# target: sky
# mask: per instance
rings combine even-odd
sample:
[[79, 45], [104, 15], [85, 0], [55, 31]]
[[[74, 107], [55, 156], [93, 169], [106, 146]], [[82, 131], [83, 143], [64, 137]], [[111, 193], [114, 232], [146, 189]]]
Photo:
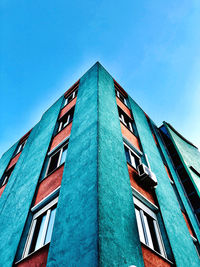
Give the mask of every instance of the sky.
[[40, 120], [42, 114], [76, 81], [98, 60], [116, 80], [132, 97], [154, 121], [159, 126], [165, 121], [169, 122], [176, 130], [200, 148], [200, 6], [200, 0], [170, 0], [166, 1], [150, 0], [126, 0], [122, 1], [112, 0], [87, 0], [83, 1], [49, 0], [0, 0], [0, 7], [0, 156]]

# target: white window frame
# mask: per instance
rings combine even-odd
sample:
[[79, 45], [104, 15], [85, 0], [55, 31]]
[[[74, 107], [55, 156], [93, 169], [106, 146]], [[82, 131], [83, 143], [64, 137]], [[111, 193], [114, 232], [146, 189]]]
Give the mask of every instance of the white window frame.
[[2, 183], [1, 186], [2, 187], [8, 182], [9, 176], [7, 174], [4, 178]]
[[[137, 166], [134, 166], [132, 159], [134, 157], [130, 154], [133, 153], [139, 160], [139, 166], [141, 163], [141, 157], [138, 155], [137, 154], [133, 149], [131, 149], [124, 141], [123, 145], [124, 143], [124, 147], [125, 145], [128, 150], [131, 163], [130, 163], [133, 168], [136, 169], [137, 169]], [[134, 162], [135, 164], [135, 159]]]
[[[124, 111], [121, 112], [120, 110], [119, 119], [134, 135], [133, 126], [132, 127], [133, 120], [126, 114], [126, 116], [128, 117], [128, 121], [126, 124], [125, 120], [124, 115], [122, 112], [126, 113]], [[121, 109], [120, 107], [119, 109]]]
[[[56, 205], [58, 201], [58, 197], [57, 197], [54, 199], [45, 206], [38, 211], [33, 215], [32, 221], [29, 232], [26, 242], [22, 257], [23, 258], [27, 257], [29, 254], [33, 253], [38, 250], [44, 246], [45, 239], [48, 228], [48, 225], [51, 213], [51, 208], [55, 205]], [[38, 249], [33, 251], [34, 252], [29, 253], [29, 251], [31, 247], [31, 243], [33, 238], [36, 225], [37, 221], [37, 218], [41, 215], [46, 212], [47, 210], [47, 214], [45, 219], [43, 232], [42, 235], [41, 243], [43, 243], [43, 245], [39, 248]]]
[[21, 152], [26, 144], [27, 140], [27, 139], [21, 143], [18, 147], [17, 151], [15, 155], [16, 155]]
[[[125, 97], [121, 92], [120, 94], [119, 90], [115, 89], [116, 90], [116, 94], [119, 99], [127, 106], [127, 102]], [[120, 95], [123, 97], [123, 101], [121, 100]]]
[[[136, 214], [137, 223], [139, 235], [141, 243], [142, 243], [150, 248], [165, 258], [167, 258], [167, 256], [162, 238], [157, 218], [156, 213], [144, 204], [138, 199], [135, 197], [133, 197], [134, 205], [135, 205], [135, 209], [137, 209]], [[148, 223], [145, 216], [144, 212], [148, 215], [153, 219], [153, 221], [156, 237], [158, 244], [160, 252], [161, 253], [158, 252], [154, 249], [150, 231]], [[146, 235], [149, 242], [149, 244], [148, 245], [145, 241], [145, 235]], [[139, 210], [140, 218], [138, 218], [138, 217], [138, 212]]]
[[[71, 114], [73, 117], [74, 113], [74, 109], [72, 114], [72, 112], [71, 112], [74, 107], [72, 107], [69, 111], [60, 118], [59, 121], [58, 131], [56, 132], [59, 132], [65, 128], [70, 122], [70, 120]], [[61, 120], [65, 117], [67, 117], [67, 119], [65, 123], [65, 125], [63, 128], [63, 121]]]
[[79, 89], [75, 89], [71, 94], [69, 94], [65, 100], [64, 106], [65, 106], [69, 103], [68, 100], [71, 95], [72, 95], [72, 100], [71, 101], [76, 97], [76, 93], [78, 90]]
[[[5, 172], [3, 176], [4, 178], [3, 177], [3, 181], [0, 186], [1, 187], [2, 187], [6, 184], [7, 184], [10, 177], [11, 176], [15, 166], [15, 164]], [[13, 170], [10, 172], [11, 168]], [[6, 175], [6, 173], [10, 173], [9, 174]]]
[[[58, 129], [58, 132], [60, 132], [64, 127], [62, 129], [63, 123], [63, 121], [60, 121]], [[65, 128], [69, 123], [70, 117], [71, 114], [68, 114], [66, 123]], [[65, 116], [64, 114], [63, 118]], [[61, 117], [61, 119], [62, 119], [62, 118]]]
[[[45, 177], [49, 175], [55, 171], [60, 165], [61, 160], [64, 147], [67, 145], [68, 146], [68, 143], [67, 141], [64, 145], [63, 143], [63, 146], [54, 152], [49, 158], [49, 159], [45, 175]], [[57, 165], [55, 169], [50, 173], [48, 175], [48, 172], [51, 160], [54, 155], [56, 154], [59, 153], [59, 155]], [[68, 148], [67, 146], [67, 150]]]

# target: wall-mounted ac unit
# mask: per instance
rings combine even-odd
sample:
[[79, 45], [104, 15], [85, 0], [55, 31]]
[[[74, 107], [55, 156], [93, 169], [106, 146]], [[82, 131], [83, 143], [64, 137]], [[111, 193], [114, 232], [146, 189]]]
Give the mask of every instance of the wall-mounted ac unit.
[[142, 164], [140, 164], [137, 168], [139, 176], [139, 178], [138, 178], [140, 183], [144, 185], [146, 187], [155, 187], [157, 184], [157, 179], [155, 175], [146, 165]]

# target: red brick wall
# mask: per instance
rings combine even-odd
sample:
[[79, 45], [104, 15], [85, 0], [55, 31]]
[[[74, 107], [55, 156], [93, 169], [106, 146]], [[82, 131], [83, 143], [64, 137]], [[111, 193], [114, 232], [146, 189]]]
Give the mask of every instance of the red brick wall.
[[149, 249], [147, 248], [142, 244], [142, 250], [144, 262], [145, 267], [168, 267], [172, 266], [171, 264], [166, 261], [161, 257]]
[[61, 131], [53, 138], [52, 143], [50, 149], [50, 151], [63, 141], [66, 137], [70, 135], [71, 132], [72, 122]]
[[70, 110], [76, 103], [77, 97], [75, 98], [61, 110], [59, 118], [60, 118]]
[[18, 160], [21, 154], [21, 152], [17, 154], [11, 161], [8, 167], [7, 166], [7, 170], [11, 168], [15, 163], [16, 165], [16, 163]]
[[118, 106], [132, 119], [133, 119], [130, 111], [128, 107], [122, 103], [122, 101], [117, 97], [116, 96], [116, 101]]
[[128, 171], [129, 173], [131, 186], [134, 188], [150, 201], [155, 204], [156, 204], [156, 202], [154, 198], [153, 194], [151, 190], [148, 190], [144, 189], [139, 185], [138, 184], [135, 179], [136, 176], [138, 175], [135, 169], [128, 164], [127, 163], [128, 169]]
[[49, 244], [34, 252], [32, 255], [29, 256], [19, 263], [14, 266], [21, 267], [45, 267], [47, 262], [48, 252], [49, 248]]
[[138, 140], [136, 136], [132, 133], [120, 122], [121, 127], [122, 135], [127, 138], [130, 142], [132, 144], [137, 148], [140, 150], [140, 148]]
[[62, 184], [61, 183], [64, 167], [64, 164], [59, 167], [59, 168], [40, 183], [39, 186], [34, 205], [38, 204], [38, 203], [52, 192], [58, 187]]

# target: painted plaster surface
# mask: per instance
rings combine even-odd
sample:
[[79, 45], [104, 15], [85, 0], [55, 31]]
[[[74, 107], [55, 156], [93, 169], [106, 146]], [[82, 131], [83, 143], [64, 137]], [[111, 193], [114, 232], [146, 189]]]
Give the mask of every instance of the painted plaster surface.
[[164, 167], [161, 157], [157, 148], [154, 141], [151, 131], [144, 113], [140, 107], [129, 97], [129, 99], [133, 115], [140, 138], [144, 153], [147, 154], [152, 171], [155, 173], [158, 181], [158, 185], [156, 189], [156, 193], [160, 207], [161, 212], [168, 236], [173, 252], [175, 259], [177, 267], [189, 266], [193, 266], [197, 267], [200, 263], [191, 238], [185, 222], [180, 210], [179, 206], [177, 204], [177, 200]]
[[98, 112], [99, 116], [98, 129], [99, 136], [98, 155], [98, 197], [99, 229], [99, 265], [102, 266], [121, 266], [119, 267], [134, 265], [140, 267], [144, 266], [143, 261], [141, 246], [139, 239], [137, 227], [130, 182], [123, 144], [122, 136], [117, 108], [114, 85], [113, 79], [100, 64], [99, 66], [99, 80], [98, 84], [99, 88], [98, 92], [99, 96], [98, 103]]
[[0, 200], [0, 260], [1, 266], [8, 267], [12, 266], [16, 252], [22, 233], [35, 191], [42, 167], [49, 145], [51, 138], [59, 112], [62, 100], [61, 97], [57, 102], [44, 113], [40, 122], [34, 127], [22, 152], [18, 162]]
[[98, 236], [97, 213], [97, 77], [98, 69], [96, 64], [81, 78], [80, 82], [70, 138], [61, 186], [54, 228], [48, 257], [47, 266], [67, 266], [72, 267], [79, 266], [88, 267], [98, 266]]
[[185, 141], [179, 136], [169, 127], [165, 124], [170, 134], [171, 135], [176, 147], [177, 147], [179, 155], [181, 155], [181, 157], [183, 161], [185, 166], [186, 166], [191, 178], [192, 178], [193, 183], [196, 188], [198, 194], [200, 197], [200, 177], [192, 171], [189, 167], [192, 166], [196, 169], [199, 174], [200, 172], [200, 154], [199, 150]]
[[3, 176], [4, 172], [6, 169], [13, 155], [18, 144], [18, 142], [14, 144], [8, 151], [3, 154], [0, 160], [0, 180], [2, 176]]
[[[186, 210], [188, 216], [196, 234], [197, 238], [199, 241], [200, 243], [200, 236], [199, 227], [192, 211], [190, 205], [189, 205], [184, 193], [183, 189], [180, 183], [177, 175], [174, 169], [171, 161], [169, 158], [162, 141], [160, 135], [158, 135], [155, 131], [156, 136], [161, 148], [166, 160], [167, 164], [172, 175], [177, 189], [179, 193], [181, 199]], [[178, 202], [177, 200], [177, 204], [178, 206]]]

